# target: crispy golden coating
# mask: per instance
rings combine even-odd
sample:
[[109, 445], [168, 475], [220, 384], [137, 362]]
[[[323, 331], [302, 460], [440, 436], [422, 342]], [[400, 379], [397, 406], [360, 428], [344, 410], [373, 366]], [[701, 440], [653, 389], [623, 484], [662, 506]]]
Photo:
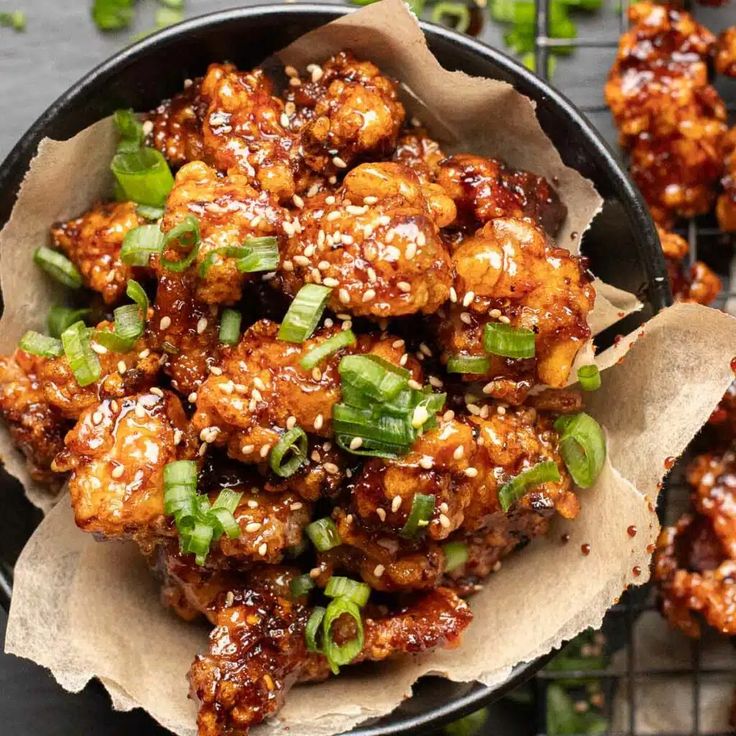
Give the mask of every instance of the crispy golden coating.
[[723, 143], [725, 159], [725, 174], [721, 181], [723, 190], [717, 201], [716, 210], [719, 226], [724, 232], [736, 232], [736, 127], [732, 127], [724, 138]]
[[736, 77], [736, 26], [733, 26], [723, 31], [719, 36], [717, 40], [715, 58], [715, 66], [717, 73], [732, 77]]
[[547, 241], [542, 231], [527, 221], [503, 218], [492, 220], [471, 237], [463, 240], [452, 256], [455, 273], [454, 302], [439, 316], [437, 334], [445, 363], [450, 355], [487, 356], [482, 341], [484, 325], [501, 320], [515, 327], [533, 330], [536, 334], [536, 355], [534, 359], [516, 360], [490, 356], [490, 369], [485, 377], [489, 382], [484, 389], [485, 394], [518, 404], [537, 381], [553, 387], [564, 387], [577, 351], [591, 335], [586, 318], [593, 306], [595, 295], [581, 259]]
[[447, 158], [439, 164], [436, 180], [454, 201], [458, 211], [458, 224], [473, 231], [494, 218], [530, 218], [552, 236], [557, 234], [567, 215], [567, 209], [548, 180], [529, 172], [510, 169], [500, 161], [470, 154], [459, 154]]
[[[161, 229], [168, 232], [188, 216], [195, 216], [199, 223], [201, 242], [197, 257], [191, 269], [199, 269], [194, 299], [209, 304], [235, 303], [242, 297], [242, 285], [250, 275], [238, 271], [235, 259], [220, 255], [215, 262], [211, 261], [213, 252], [221, 248], [242, 246], [248, 238], [276, 235], [281, 230], [282, 210], [273, 203], [266, 192], [258, 192], [249, 183], [248, 177], [236, 172], [224, 177], [201, 161], [186, 164], [177, 174], [174, 185], [168, 197]], [[206, 260], [210, 266], [204, 275], [199, 270]], [[176, 260], [176, 250], [171, 248], [167, 255]]]
[[59, 486], [61, 480], [51, 469], [51, 463], [58, 452], [63, 449], [63, 439], [69, 424], [61, 414], [48, 403], [36, 372], [37, 359], [19, 350], [15, 356], [0, 356], [0, 415], [6, 424], [13, 442], [25, 456], [30, 475], [35, 480], [53, 487]]
[[215, 446], [226, 446], [229, 456], [247, 463], [263, 463], [283, 432], [294, 424], [319, 437], [331, 437], [332, 406], [341, 399], [340, 380], [337, 368], [341, 357], [348, 352], [371, 352], [398, 364], [404, 350], [394, 346], [392, 338], [378, 339], [369, 335], [361, 336], [357, 346], [333, 353], [316, 370], [305, 371], [298, 362], [314, 347], [336, 333], [338, 328], [323, 328], [302, 344], [295, 344], [276, 339], [279, 326], [267, 320], [260, 320], [247, 330], [239, 344], [224, 356], [221, 373], [211, 375], [198, 391], [193, 425], [198, 432], [208, 431]]
[[382, 74], [372, 62], [358, 60], [349, 52], [343, 51], [327, 60], [322, 66], [311, 65], [307, 69], [308, 78], [301, 79], [295, 69], [287, 68], [290, 78], [290, 87], [287, 103], [293, 126], [299, 130], [304, 159], [311, 169], [326, 176], [333, 175], [364, 160], [380, 160], [389, 156], [394, 149], [405, 117], [405, 111], [397, 96], [397, 83]]
[[399, 137], [392, 160], [409, 167], [424, 181], [434, 181], [439, 171], [439, 164], [445, 157], [439, 143], [431, 138], [423, 128], [413, 128], [403, 132]]
[[288, 295], [295, 295], [304, 283], [320, 283], [333, 288], [328, 305], [338, 312], [383, 317], [434, 312], [448, 297], [451, 279], [449, 254], [442, 241], [439, 228], [454, 220], [454, 203], [435, 185], [421, 184], [417, 176], [405, 166], [395, 163], [363, 164], [350, 171], [336, 194], [321, 193], [308, 200], [295, 222], [284, 224], [289, 236], [280, 263], [278, 284]]
[[136, 204], [132, 202], [97, 203], [81, 217], [54, 225], [51, 230], [52, 243], [65, 253], [78, 268], [87, 287], [100, 293], [106, 304], [114, 304], [123, 297], [128, 279], [133, 278], [133, 269], [120, 260], [120, 251], [125, 234], [145, 221], [136, 214]]
[[175, 460], [193, 458], [197, 446], [188, 429], [188, 423], [180, 402], [174, 394], [157, 390], [157, 393], [142, 393], [124, 398], [107, 400], [85, 409], [74, 428], [66, 435], [65, 448], [55, 459], [54, 468], [60, 472], [70, 471], [69, 489], [76, 522], [81, 529], [108, 537], [130, 536], [144, 543], [153, 536], [175, 534], [172, 524], [163, 514], [163, 469], [167, 463]]

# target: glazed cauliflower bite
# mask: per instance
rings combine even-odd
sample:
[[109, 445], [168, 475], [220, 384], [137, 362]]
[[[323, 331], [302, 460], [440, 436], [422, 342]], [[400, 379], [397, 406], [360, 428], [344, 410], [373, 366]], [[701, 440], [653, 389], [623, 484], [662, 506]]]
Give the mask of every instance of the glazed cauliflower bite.
[[[267, 320], [259, 320], [245, 332], [239, 344], [224, 355], [220, 371], [210, 376], [197, 392], [196, 411], [192, 421], [196, 431], [216, 446], [226, 446], [229, 456], [247, 463], [265, 462], [272, 447], [286, 429], [296, 425], [316, 436], [328, 438], [332, 433], [332, 406], [341, 399], [338, 365], [341, 357], [348, 352], [371, 352], [398, 364], [403, 354], [403, 347], [393, 347], [395, 341], [390, 337], [379, 339], [369, 335], [359, 337], [357, 346], [333, 353], [316, 369], [307, 372], [298, 363], [310, 350], [338, 332], [338, 328], [323, 328], [302, 344], [294, 344], [277, 339], [279, 326]], [[415, 377], [421, 376], [415, 367]]]
[[281, 231], [282, 210], [273, 203], [266, 192], [257, 192], [249, 183], [248, 177], [236, 172], [226, 176], [221, 175], [201, 161], [186, 164], [179, 171], [167, 200], [162, 226], [164, 232], [171, 230], [187, 216], [195, 216], [199, 223], [201, 242], [196, 261], [191, 268], [199, 270], [194, 298], [206, 304], [236, 303], [241, 297], [243, 284], [250, 276], [237, 270], [235, 259], [219, 256], [203, 276], [199, 269], [212, 252], [220, 248], [243, 246], [248, 238], [272, 236]]
[[523, 220], [502, 218], [491, 221], [474, 235], [462, 241], [452, 258], [456, 274], [453, 301], [438, 324], [438, 341], [444, 351], [443, 360], [455, 354], [485, 357], [482, 340], [484, 324], [498, 321], [535, 331], [536, 337], [536, 357], [528, 360], [512, 360], [490, 355], [490, 371], [484, 377], [490, 381], [484, 389], [485, 394], [519, 404], [533, 384], [539, 382], [554, 387], [564, 387], [577, 352], [590, 335], [586, 317], [593, 307], [595, 294], [579, 258], [549, 242], [539, 228]]
[[307, 200], [296, 221], [283, 225], [289, 236], [282, 255], [277, 282], [287, 294], [294, 296], [304, 283], [320, 283], [333, 288], [328, 305], [336, 311], [366, 316], [384, 317], [433, 312], [447, 299], [451, 282], [450, 258], [438, 228], [448, 225], [455, 217], [454, 204], [437, 185], [421, 184], [417, 176], [405, 166], [394, 163], [362, 164], [349, 172], [336, 194], [321, 193]]
[[349, 52], [342, 51], [321, 65], [310, 65], [307, 69], [308, 78], [301, 79], [296, 69], [287, 67], [290, 83], [287, 106], [292, 128], [299, 130], [304, 160], [313, 171], [328, 176], [366, 160], [378, 160], [389, 157], [396, 146], [398, 136], [405, 117], [405, 111], [397, 96], [397, 83], [387, 77], [371, 62], [358, 60]]
[[401, 133], [391, 160], [411, 168], [423, 181], [433, 181], [438, 172], [440, 163], [445, 157], [439, 143], [431, 138], [423, 128], [412, 128]]
[[555, 237], [567, 215], [567, 209], [553, 188], [545, 178], [525, 171], [511, 169], [498, 160], [469, 154], [458, 154], [445, 159], [437, 167], [436, 181], [454, 201], [458, 211], [458, 224], [473, 231], [490, 220], [501, 217], [530, 218], [545, 230], [548, 235]]
[[732, 127], [724, 137], [723, 146], [725, 158], [725, 172], [721, 182], [723, 190], [717, 200], [716, 211], [719, 227], [725, 232], [736, 232], [736, 127]]
[[114, 304], [124, 296], [128, 279], [133, 278], [133, 269], [120, 261], [120, 251], [124, 237], [131, 230], [143, 224], [144, 220], [138, 216], [135, 203], [130, 202], [97, 203], [92, 209], [80, 217], [54, 226], [51, 230], [52, 243], [67, 255], [78, 268], [87, 287], [101, 294], [105, 304]]
[[736, 77], [736, 26], [732, 26], [721, 33], [718, 38], [716, 47], [715, 66], [717, 73], [731, 77]]

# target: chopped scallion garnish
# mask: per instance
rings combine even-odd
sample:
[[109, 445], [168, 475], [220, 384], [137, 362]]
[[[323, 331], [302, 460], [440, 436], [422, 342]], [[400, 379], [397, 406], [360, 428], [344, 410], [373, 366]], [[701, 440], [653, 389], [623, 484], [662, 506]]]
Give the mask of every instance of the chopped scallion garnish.
[[361, 607], [367, 603], [370, 595], [370, 586], [364, 583], [355, 581], [350, 578], [332, 575], [329, 580], [324, 592], [327, 597], [334, 598], [345, 597]]
[[429, 523], [435, 508], [435, 496], [416, 493], [413, 498], [410, 513], [400, 533], [402, 537], [413, 538], [419, 535]]
[[[173, 272], [180, 273], [187, 269], [195, 260], [199, 251], [201, 240], [199, 221], [193, 215], [187, 215], [174, 227], [165, 233], [161, 254], [160, 262], [162, 267]], [[164, 255], [165, 249], [170, 246], [186, 253], [184, 257], [178, 260], [171, 260]]]
[[92, 11], [92, 16], [95, 23], [100, 30], [107, 31], [114, 31], [123, 29], [128, 27], [132, 21], [134, 12], [133, 6], [134, 0], [94, 0]]
[[322, 645], [318, 638], [321, 631], [321, 625], [325, 615], [326, 611], [325, 607], [316, 606], [312, 612], [305, 628], [305, 640], [308, 651], [315, 652], [322, 652]]
[[147, 147], [143, 147], [136, 150], [117, 153], [112, 160], [111, 169], [126, 199], [135, 203], [155, 207], [163, 207], [167, 197], [173, 185], [173, 177], [166, 159], [158, 150]]
[[221, 258], [233, 258], [239, 272], [248, 273], [274, 271], [279, 265], [278, 239], [274, 236], [247, 238], [242, 246], [226, 246], [210, 251], [200, 265], [199, 273], [202, 278], [206, 277], [211, 267]]
[[481, 375], [486, 374], [490, 369], [490, 359], [483, 356], [459, 355], [450, 356], [447, 363], [447, 369], [448, 373], [476, 374]]
[[50, 310], [47, 319], [49, 331], [52, 337], [59, 338], [64, 330], [77, 321], [82, 320], [90, 314], [91, 310], [86, 308], [71, 308], [59, 306], [53, 306]]
[[535, 357], [535, 333], [531, 330], [513, 327], [503, 323], [489, 323], [484, 326], [483, 341], [484, 349], [491, 354], [516, 359], [525, 359]]
[[17, 10], [16, 11], [4, 12], [0, 12], [0, 26], [8, 27], [18, 32], [24, 31], [26, 27], [26, 16], [24, 12]]
[[467, 562], [469, 554], [468, 545], [464, 542], [457, 541], [455, 542], [449, 542], [443, 545], [442, 549], [445, 556], [445, 571], [450, 572], [462, 566]]
[[306, 284], [301, 288], [292, 302], [283, 320], [278, 333], [278, 339], [294, 343], [302, 343], [312, 335], [321, 317], [332, 290], [325, 286], [314, 284]]
[[[332, 600], [328, 605], [322, 621], [322, 627], [323, 637], [322, 650], [334, 674], [338, 674], [340, 666], [350, 664], [361, 651], [364, 643], [364, 633], [361, 614], [358, 605], [350, 599], [342, 597]], [[354, 620], [356, 631], [356, 636], [340, 645], [335, 642], [331, 630], [333, 623], [344, 615], [348, 615]]]
[[299, 598], [307, 594], [314, 588], [315, 584], [311, 577], [307, 574], [306, 574], [295, 577], [290, 581], [289, 586], [291, 595], [294, 599]]
[[547, 482], [557, 482], [561, 480], [559, 470], [555, 462], [550, 460], [541, 462], [528, 469], [523, 471], [502, 486], [497, 495], [502, 511], [507, 512], [512, 505], [526, 494], [529, 488]]
[[61, 338], [63, 349], [76, 380], [79, 386], [83, 387], [93, 384], [101, 377], [101, 367], [98, 357], [91, 347], [90, 338], [90, 330], [83, 321], [78, 321], [70, 326], [62, 333]]
[[305, 370], [310, 371], [321, 363], [325, 359], [336, 352], [348, 346], [352, 346], [356, 344], [356, 337], [352, 330], [342, 330], [331, 337], [310, 349], [308, 353], [300, 360], [300, 366]]
[[138, 205], [136, 208], [136, 212], [140, 217], [153, 222], [160, 220], [163, 216], [165, 211], [163, 207], [154, 207], [146, 205]]
[[151, 255], [160, 253], [164, 245], [165, 236], [156, 223], [148, 225], [143, 225], [128, 231], [124, 237], [119, 257], [124, 264], [136, 266], [148, 266]]
[[132, 279], [127, 284], [126, 293], [135, 303], [119, 307], [114, 310], [114, 330], [96, 330], [94, 337], [95, 342], [114, 352], [124, 353], [129, 351], [144, 332], [149, 304], [148, 297], [142, 286], [136, 281]]
[[76, 266], [65, 256], [61, 253], [44, 246], [40, 246], [34, 253], [33, 258], [35, 263], [43, 270], [61, 284], [77, 290], [82, 286], [82, 277]]
[[594, 391], [600, 388], [601, 384], [601, 376], [598, 368], [594, 363], [580, 367], [577, 371], [577, 375], [580, 386], [584, 391]]
[[113, 116], [113, 120], [119, 136], [117, 152], [129, 152], [139, 150], [143, 144], [144, 135], [142, 125], [132, 110], [126, 109], [120, 109], [115, 112]]
[[324, 517], [313, 522], [308, 525], [305, 530], [307, 535], [319, 552], [323, 552], [338, 546], [342, 543], [338, 530], [333, 520], [328, 517]]
[[241, 313], [233, 309], [225, 308], [221, 314], [219, 332], [219, 341], [224, 344], [229, 345], [234, 345], [238, 343], [240, 338], [240, 332], [242, 317]]
[[52, 358], [59, 357], [63, 352], [63, 347], [61, 341], [57, 338], [44, 335], [35, 331], [27, 331], [22, 337], [19, 343], [19, 348], [30, 354], [43, 357]]
[[294, 474], [307, 459], [307, 436], [303, 429], [297, 426], [285, 432], [271, 450], [269, 456], [269, 464], [272, 470], [276, 475], [286, 478]]
[[564, 415], [558, 418], [555, 423], [555, 429], [560, 433], [559, 450], [564, 462], [574, 481], [580, 488], [587, 488], [594, 484], [601, 472], [605, 461], [606, 453], [605, 435], [599, 423], [588, 414], [583, 412], [573, 415]]

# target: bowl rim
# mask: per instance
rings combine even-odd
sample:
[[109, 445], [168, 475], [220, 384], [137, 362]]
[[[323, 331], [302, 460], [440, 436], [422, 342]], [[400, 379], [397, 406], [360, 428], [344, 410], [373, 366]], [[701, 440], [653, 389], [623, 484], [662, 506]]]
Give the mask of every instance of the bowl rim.
[[[100, 63], [72, 84], [48, 106], [29, 127], [0, 164], [0, 192], [12, 188], [15, 195], [41, 140], [45, 137], [47, 128], [62, 111], [71, 107], [116, 74], [121, 68], [138, 60], [154, 48], [207, 28], [232, 21], [267, 15], [297, 20], [302, 15], [322, 15], [325, 23], [357, 11], [358, 7], [343, 6], [317, 2], [259, 4], [221, 10], [196, 16], [161, 30], [120, 50]], [[637, 231], [647, 277], [648, 300], [655, 312], [672, 302], [669, 286], [664, 259], [657, 234], [645, 202], [611, 149], [592, 124], [567, 97], [506, 53], [481, 41], [438, 24], [420, 20], [420, 26], [425, 35], [438, 37], [451, 46], [459, 47], [492, 62], [515, 80], [520, 80], [535, 92], [532, 96], [558, 108], [569, 118], [581, 135], [589, 141], [619, 198], [624, 204]], [[382, 719], [357, 726], [350, 736], [387, 736], [391, 734], [416, 734], [427, 728], [435, 728], [467, 714], [497, 699], [529, 678], [554, 655], [550, 653], [535, 660], [516, 665], [501, 685], [490, 687], [476, 682], [462, 695], [422, 713], [405, 715], [397, 724], [384, 724]], [[3, 592], [12, 591], [12, 580], [0, 569]], [[0, 229], [7, 220], [0, 211]]]

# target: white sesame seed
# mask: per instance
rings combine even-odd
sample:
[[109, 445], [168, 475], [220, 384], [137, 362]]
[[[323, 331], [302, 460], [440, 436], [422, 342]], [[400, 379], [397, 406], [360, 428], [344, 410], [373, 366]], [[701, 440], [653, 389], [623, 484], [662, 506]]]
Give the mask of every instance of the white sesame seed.
[[501, 315], [498, 319], [500, 320], [498, 321], [504, 324], [509, 324], [510, 322], [510, 318], [504, 315]]
[[439, 508], [441, 512], [446, 514], [447, 513], [449, 508], [447, 503], [446, 502], [442, 502], [439, 507]]
[[252, 509], [258, 508], [259, 504], [258, 501], [254, 499], [251, 499], [247, 501], [247, 506]]
[[139, 403], [136, 403], [134, 413], [137, 418], [142, 419], [146, 417], [146, 410], [143, 404]]
[[139, 359], [143, 360], [143, 359], [147, 358], [150, 354], [150, 350], [149, 349], [145, 349], [138, 354]]
[[98, 354], [103, 355], [107, 353], [107, 348], [95, 342], [91, 342], [91, 348], [94, 352]]
[[420, 390], [422, 389], [422, 385], [414, 379], [411, 379], [407, 382], [409, 387], [416, 390]]
[[419, 463], [420, 467], [427, 469], [431, 469], [434, 464], [434, 459], [430, 456], [425, 455], [420, 458]]
[[168, 329], [171, 325], [171, 319], [169, 316], [165, 316], [161, 318], [159, 325], [160, 330], [164, 330]]
[[296, 87], [301, 86], [301, 80], [297, 77], [293, 77], [289, 79], [289, 85], [293, 87]]
[[311, 72], [311, 76], [312, 82], [318, 82], [322, 77], [324, 73], [322, 68], [317, 65], [313, 65]]
[[397, 495], [393, 498], [391, 508], [392, 512], [396, 513], [402, 505], [402, 501], [403, 501], [402, 497]]
[[463, 457], [464, 453], [464, 447], [460, 444], [455, 450], [453, 453], [453, 457], [455, 460], [459, 460]]
[[262, 525], [260, 522], [251, 522], [246, 525], [245, 530], [247, 532], [251, 533], [256, 532], [260, 530]]
[[323, 467], [328, 474], [335, 474], [339, 473], [339, 469], [337, 465], [331, 462], [323, 463]]
[[322, 429], [324, 423], [324, 419], [322, 414], [318, 414], [314, 421], [313, 425], [315, 430], [319, 430]]
[[189, 403], [196, 403], [198, 397], [196, 392], [192, 392], [188, 395], [187, 399]]
[[182, 431], [179, 429], [175, 429], [174, 432], [173, 441], [175, 446], [178, 446], [181, 442], [183, 435]]
[[266, 444], [261, 448], [260, 453], [259, 453], [262, 458], [266, 458], [270, 452], [271, 446], [270, 444]]
[[282, 268], [283, 270], [288, 272], [292, 272], [294, 267], [292, 261], [288, 259], [282, 263]]
[[462, 303], [464, 307], [468, 307], [473, 301], [475, 297], [475, 293], [471, 290], [471, 291], [466, 292]]
[[311, 454], [310, 456], [312, 460], [313, 461], [317, 463], [321, 462], [321, 457], [320, 453], [316, 450], [314, 450]]
[[253, 413], [255, 412], [257, 408], [257, 404], [256, 400], [251, 398], [248, 404], [248, 408], [249, 412]]
[[263, 542], [258, 548], [258, 554], [262, 557], [263, 557], [267, 554], [268, 548], [267, 543]]
[[227, 394], [232, 394], [234, 390], [234, 382], [229, 380], [220, 384], [219, 386], [222, 391]]
[[405, 366], [408, 361], [408, 357], [409, 357], [407, 353], [403, 353], [399, 361], [399, 365], [403, 367], [404, 366]]
[[379, 507], [376, 509], [376, 513], [379, 518], [382, 522], [385, 522], [386, 516], [386, 512], [383, 508]]
[[209, 426], [211, 427], [206, 427], [201, 430], [199, 437], [202, 442], [209, 443], [213, 443], [220, 431], [219, 427], [215, 426]]
[[353, 450], [359, 449], [362, 446], [363, 442], [363, 438], [359, 437], [355, 437], [351, 439], [349, 446], [350, 449]]
[[150, 393], [161, 398], [163, 398], [164, 394], [162, 389], [158, 387], [153, 387], [150, 389]]
[[493, 392], [496, 387], [496, 386], [493, 380], [483, 386], [482, 392], [487, 395], [493, 393]]
[[473, 403], [467, 403], [466, 406], [469, 412], [475, 416], [479, 416], [481, 412], [480, 408], [477, 404]]
[[377, 564], [375, 567], [373, 572], [375, 576], [379, 578], [383, 575], [385, 571], [385, 567], [381, 564]]
[[284, 111], [280, 116], [280, 123], [284, 128], [288, 128], [290, 125], [290, 121], [288, 116]]
[[420, 405], [415, 408], [412, 417], [412, 425], [414, 428], [418, 428], [424, 425], [429, 418], [429, 414], [427, 410], [424, 406]]
[[452, 303], [456, 303], [458, 298], [457, 293], [454, 287], [450, 287], [449, 298]]
[[198, 456], [203, 457], [206, 453], [209, 446], [208, 443], [202, 443], [198, 450]]
[[347, 320], [341, 323], [341, 330], [345, 331], [351, 329], [352, 329], [352, 322], [351, 320]]
[[465, 472], [466, 476], [473, 478], [477, 476], [478, 472], [477, 468], [471, 466], [467, 468], [464, 472]]
[[468, 325], [472, 324], [472, 319], [471, 315], [467, 312], [463, 312], [460, 314], [460, 318], [463, 323]]
[[315, 567], [310, 570], [309, 573], [310, 578], [315, 579], [320, 576], [321, 572], [319, 567]]
[[497, 414], [502, 416], [506, 414], [507, 410], [506, 411], [506, 407], [500, 405], [496, 407]]
[[210, 373], [216, 376], [220, 376], [223, 372], [221, 368], [216, 366], [210, 366], [209, 369]]
[[447, 410], [443, 415], [442, 417], [443, 421], [448, 422], [452, 421], [454, 419], [455, 415], [454, 411], [452, 410]]
[[314, 255], [315, 249], [315, 245], [311, 244], [304, 248], [304, 256], [308, 258], [310, 258]]
[[261, 393], [258, 389], [254, 387], [251, 392], [251, 394], [252, 398], [259, 402], [263, 401], [263, 397]]
[[126, 363], [122, 360], [120, 360], [117, 365], [117, 370], [120, 375], [124, 375], [127, 371], [127, 367]]
[[323, 278], [323, 285], [324, 285], [331, 288], [335, 288], [339, 285], [339, 281], [335, 278], [331, 277], [327, 277]]
[[364, 293], [362, 299], [363, 303], [371, 301], [376, 298], [376, 294], [375, 290], [371, 289], [367, 289]]
[[301, 196], [297, 195], [299, 194], [294, 194], [292, 198], [292, 200], [295, 206], [300, 209], [304, 207], [304, 201]]
[[111, 476], [116, 479], [118, 479], [124, 474], [125, 470], [124, 466], [122, 465], [116, 465], [111, 472]]
[[375, 271], [372, 267], [368, 267], [366, 271], [367, 274], [370, 282], [377, 282], [377, 275]]
[[423, 342], [419, 344], [419, 349], [425, 356], [430, 357], [433, 355], [432, 350], [426, 345], [427, 344]]
[[333, 156], [332, 163], [338, 168], [345, 168], [347, 167], [347, 163], [341, 158], [337, 156]]
[[397, 285], [398, 289], [403, 292], [407, 293], [411, 291], [411, 284], [405, 281], [401, 281], [397, 283]]
[[325, 199], [325, 203], [329, 205], [334, 205], [336, 201], [336, 199], [334, 195], [328, 195]]
[[349, 205], [344, 209], [350, 214], [356, 215], [360, 215], [365, 214], [368, 210], [368, 206]]
[[365, 205], [372, 205], [376, 203], [377, 203], [378, 199], [379, 198], [373, 195], [368, 195], [363, 198], [363, 201]]
[[300, 502], [295, 502], [291, 504], [290, 505], [290, 510], [295, 511], [299, 510], [303, 508], [303, 504]]
[[311, 374], [312, 378], [316, 381], [320, 381], [322, 378], [322, 373], [321, 369], [317, 366], [316, 366], [312, 369]]
[[255, 448], [253, 444], [246, 444], [248, 445], [243, 445], [241, 448], [241, 452], [243, 455], [247, 455], [252, 454]]
[[295, 416], [292, 415], [288, 417], [286, 421], [286, 426], [288, 430], [292, 429], [296, 426], [297, 420]]
[[439, 519], [440, 524], [444, 529], [450, 528], [451, 524], [451, 523], [448, 517], [444, 514], [440, 514]]
[[196, 328], [197, 333], [201, 335], [206, 329], [208, 325], [208, 321], [206, 317], [203, 317], [198, 320]]
[[433, 387], [442, 389], [443, 385], [443, 381], [437, 377], [436, 376], [430, 375], [428, 379], [429, 382]]
[[489, 316], [494, 319], [498, 319], [501, 315], [502, 314], [500, 310], [496, 308], [489, 310]]
[[300, 254], [293, 257], [293, 262], [300, 266], [309, 266], [309, 259], [303, 255]]
[[291, 65], [287, 65], [286, 67], [285, 65], [284, 71], [287, 76], [291, 78], [296, 77], [298, 77], [298, 72], [296, 68]]
[[293, 224], [285, 220], [282, 224], [282, 228], [287, 236], [293, 236], [296, 232]]
[[426, 245], [426, 237], [424, 233], [423, 232], [419, 232], [416, 239], [416, 243], [418, 247], [422, 247]]
[[342, 288], [338, 292], [338, 297], [341, 303], [346, 304], [350, 303], [350, 297], [349, 293], [346, 289]]
[[103, 420], [103, 414], [99, 411], [95, 411], [92, 415], [91, 419], [93, 425], [99, 425]]

